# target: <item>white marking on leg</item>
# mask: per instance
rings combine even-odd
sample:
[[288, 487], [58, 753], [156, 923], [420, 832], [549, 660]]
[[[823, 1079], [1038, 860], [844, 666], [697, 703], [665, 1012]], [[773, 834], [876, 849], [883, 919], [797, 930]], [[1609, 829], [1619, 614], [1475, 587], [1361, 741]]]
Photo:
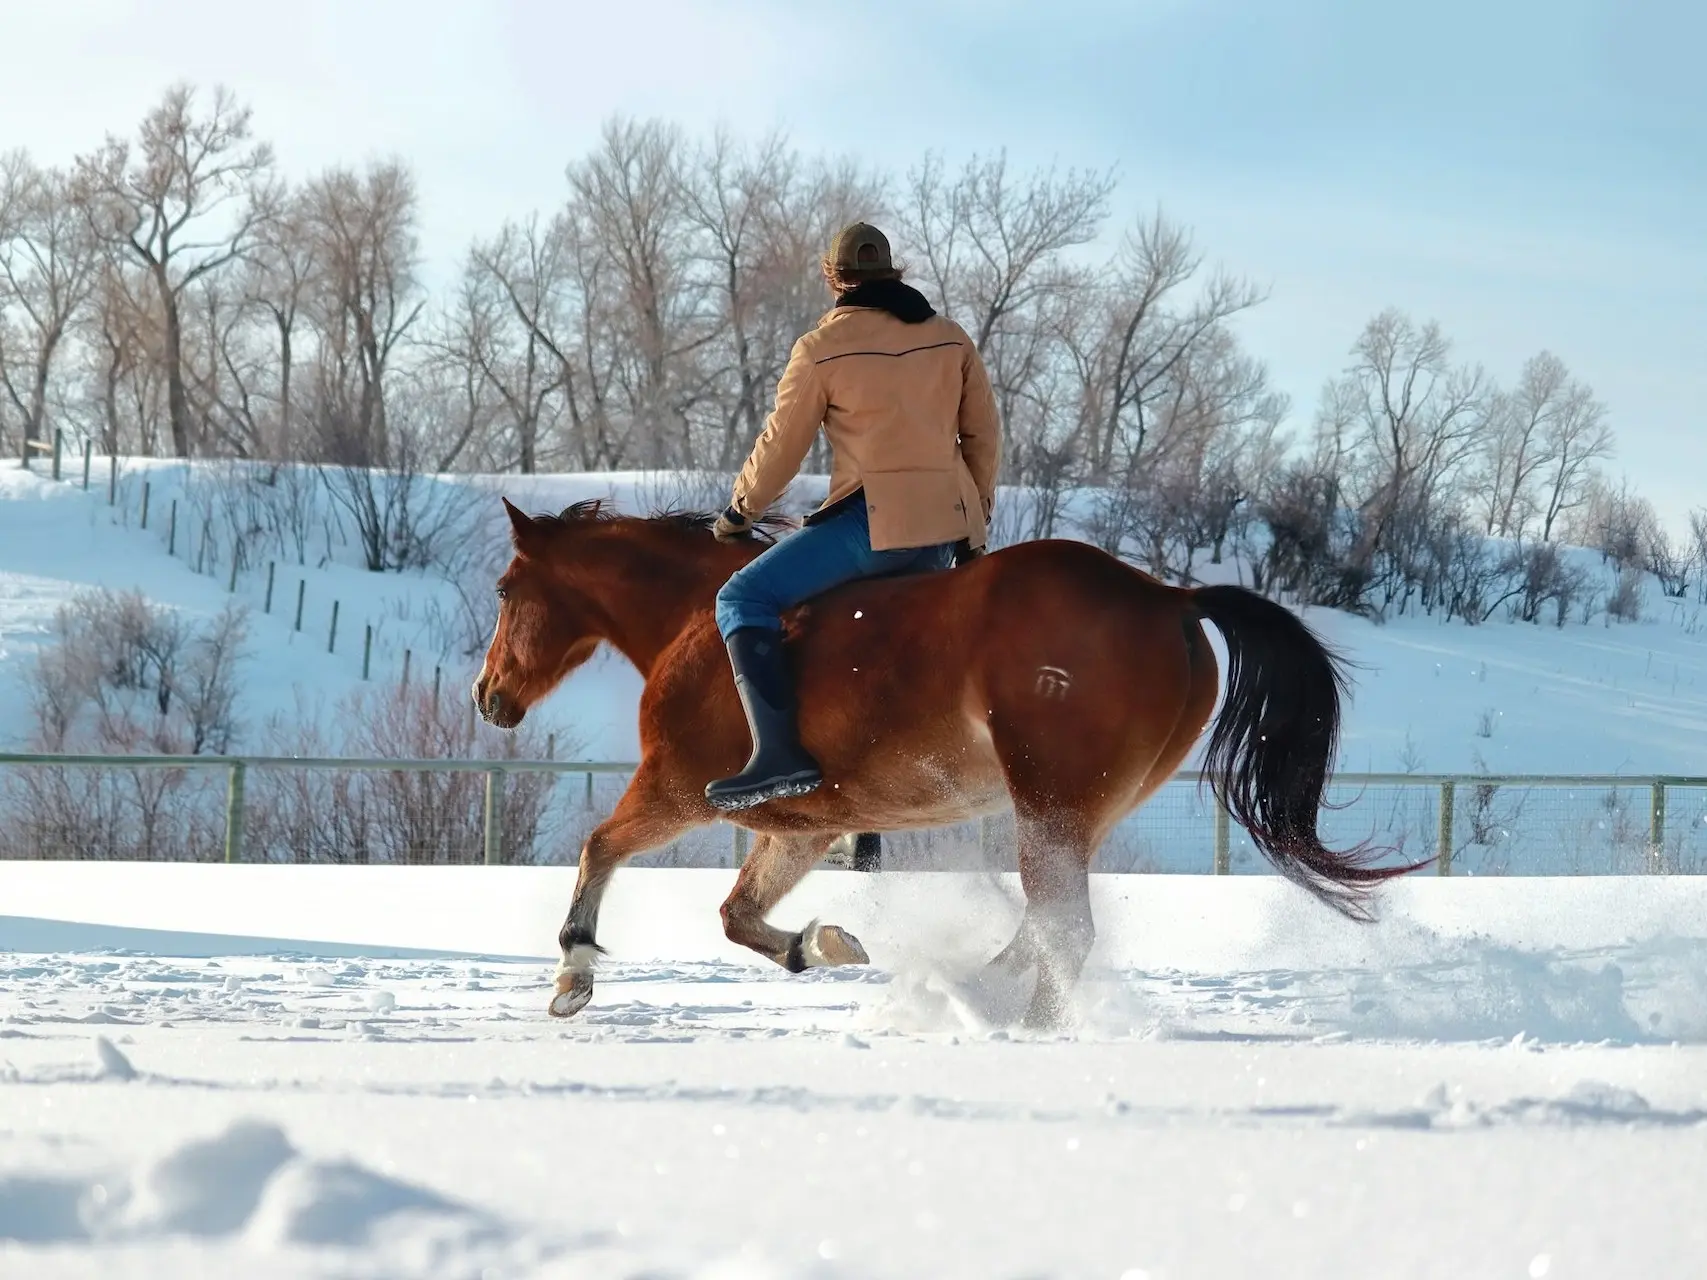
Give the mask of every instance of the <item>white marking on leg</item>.
[[572, 973], [577, 974], [589, 974], [593, 971], [598, 952], [597, 947], [591, 944], [579, 943], [570, 948], [562, 957], [557, 972], [558, 976]]

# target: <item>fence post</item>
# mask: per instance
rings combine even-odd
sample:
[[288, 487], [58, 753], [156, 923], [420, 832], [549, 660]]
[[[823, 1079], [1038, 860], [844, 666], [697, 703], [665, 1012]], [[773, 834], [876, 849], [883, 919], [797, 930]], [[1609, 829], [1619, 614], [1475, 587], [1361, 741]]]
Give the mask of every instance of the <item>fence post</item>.
[[1453, 832], [1455, 809], [1455, 782], [1448, 780], [1440, 784], [1437, 832], [1437, 875], [1450, 877], [1453, 852]]
[[56, 428], [54, 434], [51, 475], [56, 482], [61, 479], [61, 469], [63, 438], [63, 429]]
[[1230, 814], [1217, 798], [1212, 801], [1214, 808], [1213, 872], [1217, 875], [1230, 875]]
[[546, 747], [546, 759], [551, 762], [555, 757], [555, 734], [549, 732]]
[[370, 670], [372, 639], [372, 624], [367, 624], [365, 629], [362, 668], [362, 678], [364, 682], [369, 680]]
[[502, 836], [503, 800], [505, 773], [502, 768], [493, 768], [487, 774], [485, 797], [484, 828], [484, 865], [500, 865], [503, 860]]
[[749, 833], [746, 828], [739, 826], [733, 826], [732, 849], [733, 865], [738, 868], [744, 864], [749, 848]]
[[225, 861], [229, 864], [241, 862], [243, 854], [245, 779], [246, 766], [241, 760], [232, 763], [229, 775], [225, 841]]
[[594, 776], [592, 772], [588, 771], [585, 776], [584, 808], [591, 810], [593, 806], [593, 782]]
[[270, 614], [273, 596], [276, 566], [276, 562], [269, 560], [267, 582], [263, 613]]
[[1663, 779], [1656, 779], [1652, 785], [1650, 816], [1650, 870], [1658, 874], [1664, 870], [1664, 843], [1666, 812], [1666, 785]]
[[442, 667], [435, 664], [433, 682], [433, 703], [435, 707], [439, 704], [440, 699]]
[[335, 648], [340, 602], [335, 599], [332, 610], [329, 634], [328, 649], [329, 654], [335, 653]]
[[306, 579], [299, 579], [299, 588], [295, 614], [294, 629], [297, 633], [301, 631], [305, 599]]
[[404, 656], [401, 687], [406, 693], [409, 683], [412, 652], [406, 648]]
[[238, 548], [234, 547], [228, 582], [228, 594], [234, 594], [236, 589], [240, 556], [236, 553]]
[[85, 439], [83, 450], [83, 465], [82, 490], [87, 491], [89, 484], [92, 455], [92, 440]]
[[31, 443], [26, 429], [22, 434], [21, 456], [20, 460], [22, 468], [26, 471], [30, 470]]
[[175, 555], [176, 510], [177, 501], [175, 498], [171, 500], [169, 512], [169, 527], [168, 550], [169, 557]]
[[145, 480], [143, 486], [141, 508], [140, 528], [146, 531], [148, 519], [151, 485], [151, 481]]
[[116, 454], [109, 456], [109, 506], [116, 505], [116, 484], [118, 460]]

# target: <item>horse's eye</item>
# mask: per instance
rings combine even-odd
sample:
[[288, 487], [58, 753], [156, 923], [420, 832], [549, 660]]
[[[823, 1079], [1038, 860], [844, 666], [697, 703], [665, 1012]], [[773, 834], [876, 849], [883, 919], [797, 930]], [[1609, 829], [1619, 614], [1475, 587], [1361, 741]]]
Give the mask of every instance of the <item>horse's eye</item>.
[[505, 599], [507, 595], [506, 589], [502, 587], [497, 587], [496, 592], [497, 598], [501, 600]]

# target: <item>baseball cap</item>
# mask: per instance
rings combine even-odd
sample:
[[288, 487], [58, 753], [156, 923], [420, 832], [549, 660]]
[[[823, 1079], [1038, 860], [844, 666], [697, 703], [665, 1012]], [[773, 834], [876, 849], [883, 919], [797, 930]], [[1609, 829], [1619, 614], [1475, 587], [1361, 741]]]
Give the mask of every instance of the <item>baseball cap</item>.
[[893, 266], [890, 244], [884, 234], [875, 227], [865, 222], [856, 222], [842, 229], [833, 240], [828, 258], [833, 267], [849, 271], [872, 270], [892, 270]]

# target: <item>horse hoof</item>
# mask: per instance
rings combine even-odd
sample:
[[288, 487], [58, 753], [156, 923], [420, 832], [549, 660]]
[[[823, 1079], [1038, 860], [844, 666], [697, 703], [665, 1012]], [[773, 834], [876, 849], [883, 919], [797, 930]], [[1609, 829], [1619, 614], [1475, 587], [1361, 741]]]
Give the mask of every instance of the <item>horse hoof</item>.
[[593, 984], [589, 975], [583, 979], [567, 977], [560, 980], [558, 992], [554, 996], [549, 1006], [550, 1016], [557, 1018], [569, 1018], [581, 1011], [590, 1001], [593, 993]]
[[869, 963], [869, 956], [857, 938], [840, 927], [832, 925], [817, 925], [803, 937], [802, 952], [810, 967], [828, 967]]

